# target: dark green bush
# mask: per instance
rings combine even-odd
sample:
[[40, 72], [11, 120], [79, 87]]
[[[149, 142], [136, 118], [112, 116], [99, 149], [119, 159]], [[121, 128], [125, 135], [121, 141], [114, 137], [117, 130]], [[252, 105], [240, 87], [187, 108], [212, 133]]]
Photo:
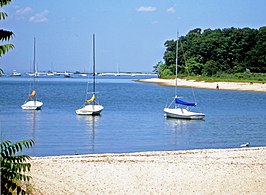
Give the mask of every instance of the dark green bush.
[[1, 194], [12, 194], [12, 192], [16, 192], [18, 194], [26, 194], [26, 191], [19, 186], [19, 182], [28, 181], [30, 180], [30, 176], [25, 175], [26, 171], [30, 171], [31, 165], [31, 164], [27, 162], [31, 158], [27, 155], [17, 155], [17, 153], [22, 151], [23, 147], [28, 148], [32, 147], [34, 143], [34, 141], [30, 139], [31, 140], [26, 140], [13, 144], [9, 141], [3, 141], [0, 146], [1, 148], [1, 154], [0, 158], [1, 164], [0, 170], [1, 180]]

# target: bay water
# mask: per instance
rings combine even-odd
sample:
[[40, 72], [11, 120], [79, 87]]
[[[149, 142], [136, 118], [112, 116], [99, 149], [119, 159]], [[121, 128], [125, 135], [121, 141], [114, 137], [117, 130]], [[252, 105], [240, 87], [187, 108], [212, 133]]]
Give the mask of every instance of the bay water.
[[[25, 152], [32, 156], [42, 156], [103, 153], [120, 153], [150, 151], [166, 151], [190, 149], [229, 148], [236, 148], [249, 141], [250, 146], [266, 146], [266, 93], [222, 90], [193, 89], [198, 106], [193, 110], [206, 113], [205, 120], [188, 120], [168, 119], [164, 117], [163, 108], [174, 96], [174, 88], [155, 84], [137, 82], [133, 81], [141, 77], [109, 77], [103, 76], [97, 78], [97, 99], [105, 107], [100, 116], [82, 116], [76, 115], [75, 110], [81, 107], [85, 101], [87, 82], [87, 78], [38, 78], [36, 83], [38, 96], [44, 104], [41, 111], [24, 111], [20, 107], [26, 99], [29, 92], [29, 84], [32, 78], [20, 77], [0, 77], [0, 120], [1, 140], [8, 140], [15, 142], [33, 138], [35, 145]], [[191, 88], [178, 88], [178, 94], [188, 101], [194, 101]]]

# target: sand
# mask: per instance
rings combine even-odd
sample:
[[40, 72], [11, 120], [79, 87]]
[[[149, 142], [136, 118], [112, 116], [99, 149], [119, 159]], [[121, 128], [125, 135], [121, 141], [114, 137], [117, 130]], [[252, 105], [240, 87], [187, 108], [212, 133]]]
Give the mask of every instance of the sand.
[[67, 156], [39, 157], [33, 157], [31, 161], [32, 167], [30, 173], [32, 177], [31, 183], [33, 186], [34, 194], [125, 194], [227, 194], [266, 194], [266, 147], [261, 147], [257, 148], [221, 149], [179, 151], [163, 152], [149, 152], [137, 153], [115, 154], [81, 155]]
[[[212, 89], [216, 89], [217, 83], [218, 85], [220, 90], [230, 90], [249, 91], [262, 92], [266, 92], [266, 84], [258, 83], [254, 83], [234, 82], [205, 82], [203, 81], [199, 82], [191, 80], [179, 79], [177, 81], [177, 85], [180, 87], [192, 87], [197, 88]], [[154, 83], [167, 86], [175, 86], [175, 79], [164, 79], [156, 78], [153, 78], [149, 79], [137, 80], [140, 82]]]

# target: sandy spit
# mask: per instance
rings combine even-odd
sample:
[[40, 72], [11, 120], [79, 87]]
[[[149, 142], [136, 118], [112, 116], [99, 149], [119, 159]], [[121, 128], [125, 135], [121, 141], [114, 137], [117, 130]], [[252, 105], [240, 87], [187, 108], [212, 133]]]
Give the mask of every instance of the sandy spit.
[[[266, 84], [258, 83], [253, 83], [233, 82], [205, 82], [203, 81], [199, 82], [191, 80], [179, 79], [177, 79], [177, 85], [180, 87], [192, 87], [197, 88], [212, 89], [216, 89], [217, 83], [218, 85], [220, 90], [230, 90], [249, 91], [262, 92], [266, 92]], [[175, 86], [175, 79], [167, 79], [153, 78], [149, 78], [151, 79], [146, 79], [138, 80], [138, 82], [141, 82], [154, 83], [166, 86]]]
[[160, 152], [152, 152], [117, 154], [80, 155], [68, 156], [36, 157], [32, 157], [31, 162], [32, 166], [30, 174], [32, 177], [31, 184], [33, 184], [34, 194], [104, 194], [204, 194], [266, 194], [266, 147], [260, 147], [258, 148], [222, 149], [199, 150]]

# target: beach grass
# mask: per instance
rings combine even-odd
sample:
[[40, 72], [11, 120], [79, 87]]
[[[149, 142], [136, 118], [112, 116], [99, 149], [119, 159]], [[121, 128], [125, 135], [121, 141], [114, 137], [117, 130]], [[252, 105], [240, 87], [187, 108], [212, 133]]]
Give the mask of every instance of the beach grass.
[[[211, 82], [239, 82], [258, 83], [266, 83], [266, 73], [240, 73], [230, 74], [220, 73], [222, 74], [217, 74], [211, 77], [202, 75], [193, 75], [181, 74], [177, 77], [181, 79], [200, 81]], [[162, 79], [173, 79], [176, 77], [174, 76], [167, 76]]]

